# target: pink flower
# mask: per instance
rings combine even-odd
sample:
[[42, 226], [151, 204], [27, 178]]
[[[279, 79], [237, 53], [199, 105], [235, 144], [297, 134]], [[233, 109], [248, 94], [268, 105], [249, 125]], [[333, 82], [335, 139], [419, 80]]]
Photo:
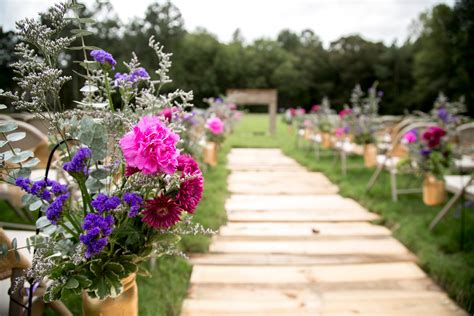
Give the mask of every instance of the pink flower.
[[319, 111], [321, 108], [321, 106], [319, 105], [313, 105], [311, 109], [311, 113], [315, 113]]
[[224, 124], [220, 118], [216, 117], [212, 117], [208, 119], [206, 123], [206, 128], [208, 128], [211, 132], [213, 134], [218, 135], [223, 133], [224, 131]]
[[177, 170], [182, 172], [181, 179], [189, 178], [186, 181], [182, 182], [179, 190], [176, 196], [176, 204], [180, 207], [185, 211], [193, 214], [202, 197], [204, 180], [201, 172], [197, 163], [191, 156], [187, 155], [182, 155], [178, 157], [178, 165]]
[[417, 134], [416, 130], [411, 130], [404, 134], [403, 138], [407, 143], [412, 144], [410, 143], [415, 143], [417, 140]]
[[289, 108], [289, 111], [292, 117], [295, 117], [297, 113], [296, 109], [292, 108]]
[[242, 117], [242, 113], [237, 111], [234, 113], [234, 120], [239, 121], [240, 121]]
[[313, 125], [311, 120], [306, 119], [306, 120], [303, 121], [303, 125], [306, 127], [311, 127]]
[[336, 127], [335, 134], [337, 137], [341, 137], [344, 136], [345, 132], [345, 128], [341, 127], [337, 128]]
[[296, 114], [299, 115], [305, 115], [306, 112], [304, 108], [299, 108], [296, 110]]
[[233, 103], [229, 103], [231, 104], [228, 104], [229, 109], [232, 110], [236, 110], [237, 109], [237, 105]]
[[342, 119], [346, 116], [352, 114], [352, 109], [347, 108], [342, 110], [339, 113], [340, 118]]
[[171, 122], [173, 117], [173, 113], [178, 112], [178, 109], [174, 107], [170, 107], [172, 108], [166, 108], [161, 111], [159, 115], [164, 117], [167, 121], [169, 123]]
[[438, 146], [441, 142], [441, 138], [445, 136], [446, 135], [446, 131], [440, 127], [434, 126], [429, 128], [422, 134], [422, 139], [426, 142], [429, 148], [433, 148]]
[[160, 196], [153, 199], [149, 199], [145, 201], [144, 210], [142, 213], [143, 217], [141, 221], [145, 223], [149, 226], [156, 229], [164, 228], [168, 228], [180, 221], [181, 209], [170, 197], [166, 196]]
[[178, 164], [177, 159], [179, 155], [176, 145], [179, 139], [178, 135], [169, 130], [159, 118], [155, 116], [144, 116], [133, 129], [122, 137], [119, 142], [128, 167], [137, 169], [146, 174], [153, 174], [161, 172], [169, 174], [174, 173]]

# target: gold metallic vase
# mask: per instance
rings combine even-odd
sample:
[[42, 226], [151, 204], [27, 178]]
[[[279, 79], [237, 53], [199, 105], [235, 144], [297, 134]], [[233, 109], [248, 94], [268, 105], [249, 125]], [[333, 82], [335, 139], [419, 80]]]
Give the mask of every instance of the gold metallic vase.
[[365, 167], [370, 168], [376, 166], [377, 162], [377, 147], [373, 144], [365, 144], [364, 149], [364, 163]]
[[328, 133], [323, 133], [321, 134], [322, 142], [322, 147], [326, 149], [327, 149], [331, 148], [332, 144], [331, 139], [331, 135]]
[[217, 158], [217, 144], [213, 142], [208, 142], [204, 148], [204, 163], [205, 163], [211, 166], [216, 166], [217, 164], [218, 159]]
[[136, 280], [136, 274], [132, 274], [122, 280], [123, 288], [122, 292], [118, 297], [101, 300], [96, 298], [92, 298], [85, 292], [83, 292], [83, 316], [138, 316], [138, 290]]
[[432, 206], [442, 204], [446, 199], [446, 194], [445, 185], [444, 181], [436, 179], [433, 175], [426, 175], [423, 184], [423, 202], [427, 205]]

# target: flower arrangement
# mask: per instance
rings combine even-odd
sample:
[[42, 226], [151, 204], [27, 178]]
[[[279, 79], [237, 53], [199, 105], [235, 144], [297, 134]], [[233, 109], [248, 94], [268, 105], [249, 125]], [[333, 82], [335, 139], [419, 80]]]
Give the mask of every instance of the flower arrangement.
[[330, 103], [328, 98], [324, 97], [322, 101], [321, 105], [316, 105], [312, 107], [312, 113], [317, 116], [316, 117], [316, 125], [318, 130], [322, 133], [330, 133], [334, 125], [332, 121], [330, 116], [332, 112], [330, 108]]
[[466, 107], [464, 102], [464, 98], [460, 98], [459, 101], [454, 102], [450, 102], [446, 96], [441, 92], [440, 92], [434, 104], [431, 114], [432, 119], [448, 132], [450, 138], [454, 137], [456, 127], [466, 121], [466, 118], [462, 114], [466, 112]]
[[[0, 92], [0, 96], [7, 97], [15, 109], [27, 110], [50, 122], [50, 142], [55, 145], [53, 151], [60, 158], [49, 163], [44, 178], [37, 180], [30, 179], [30, 171], [39, 161], [29, 152], [22, 152], [13, 148], [14, 142], [25, 136], [12, 132], [17, 127], [13, 121], [0, 124], [0, 131], [6, 139], [0, 146], [9, 148], [3, 153], [1, 164], [2, 180], [22, 188], [26, 194], [22, 200], [29, 209], [40, 214], [36, 225], [41, 234], [28, 240], [28, 247], [35, 247], [32, 266], [18, 282], [18, 286], [27, 280], [31, 285], [46, 278], [51, 281], [44, 296], [45, 301], [56, 300], [67, 294], [79, 294], [84, 291], [90, 296], [102, 299], [119, 295], [123, 288], [121, 280], [142, 268], [139, 264], [151, 257], [165, 255], [183, 255], [177, 246], [182, 235], [212, 232], [190, 221], [201, 198], [203, 190], [203, 176], [196, 161], [183, 151], [182, 135], [186, 130], [185, 120], [174, 119], [191, 106], [192, 93], [179, 90], [166, 94], [160, 94], [161, 87], [171, 81], [167, 74], [171, 65], [170, 57], [152, 37], [148, 44], [157, 57], [157, 69], [151, 76], [140, 64], [135, 53], [125, 65], [129, 72], [112, 74], [117, 63], [111, 54], [103, 50], [86, 46], [84, 37], [92, 33], [84, 29], [91, 20], [78, 17], [83, 5], [68, 3], [57, 5], [41, 16], [48, 25], [29, 19], [17, 22], [21, 43], [15, 48], [19, 61], [13, 64], [21, 92]], [[60, 97], [61, 86], [72, 78], [63, 75], [58, 66], [61, 54], [68, 48], [82, 50], [84, 59], [78, 63], [83, 69], [84, 85], [81, 89], [82, 97], [71, 110], [67, 110]], [[76, 27], [69, 36], [59, 35], [71, 26]], [[209, 124], [213, 131], [223, 131], [213, 120]], [[114, 102], [113, 94], [120, 94], [120, 102]], [[72, 42], [80, 42], [80, 47], [71, 47]], [[2, 254], [9, 253], [3, 245], [0, 249]], [[55, 178], [51, 177], [52, 169], [59, 175]], [[72, 12], [75, 17], [65, 18]]]
[[208, 118], [206, 122], [206, 129], [207, 139], [212, 142], [219, 144], [223, 142], [224, 140], [224, 135], [225, 127], [224, 123], [219, 117], [215, 116]]
[[360, 86], [361, 85], [356, 85], [351, 94], [351, 104], [352, 108], [347, 108], [339, 113], [342, 121], [343, 119], [350, 128], [351, 132], [354, 137], [354, 142], [361, 145], [374, 144], [376, 141], [375, 133], [378, 128], [377, 116], [378, 112], [379, 104], [383, 95], [383, 91], [377, 91], [378, 82], [374, 82], [374, 84], [369, 88], [367, 97], [363, 98], [364, 94]]
[[438, 126], [432, 126], [422, 130], [416, 129], [406, 132], [403, 136], [403, 140], [410, 149], [410, 157], [413, 165], [421, 174], [434, 176], [441, 180], [451, 164], [452, 160], [452, 155], [451, 148], [448, 142], [447, 133], [444, 129]]

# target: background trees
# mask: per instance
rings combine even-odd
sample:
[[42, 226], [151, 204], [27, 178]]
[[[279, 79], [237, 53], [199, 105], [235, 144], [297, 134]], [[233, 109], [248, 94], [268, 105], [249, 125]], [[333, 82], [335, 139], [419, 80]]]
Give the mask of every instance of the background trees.
[[[417, 22], [418, 28], [412, 38], [404, 43], [387, 45], [381, 42], [371, 42], [358, 35], [345, 36], [333, 42], [326, 49], [314, 31], [308, 30], [298, 33], [283, 29], [275, 39], [258, 39], [251, 43], [245, 42], [240, 31], [236, 30], [232, 42], [223, 43], [205, 29], [189, 32], [184, 29], [184, 21], [178, 8], [170, 2], [155, 2], [148, 7], [142, 18], [126, 23], [121, 22], [114, 12], [111, 2], [98, 2], [83, 15], [94, 17], [98, 22], [94, 27], [96, 36], [88, 37], [88, 44], [101, 47], [109, 51], [119, 60], [130, 60], [132, 50], [137, 54], [144, 67], [150, 68], [156, 64], [155, 56], [149, 53], [146, 44], [150, 36], [154, 35], [173, 55], [172, 77], [175, 81], [169, 88], [179, 87], [195, 91], [196, 105], [203, 106], [202, 98], [224, 94], [227, 88], [275, 88], [279, 90], [279, 107], [300, 106], [307, 108], [321, 101], [322, 97], [328, 96], [336, 109], [341, 108], [349, 99], [351, 89], [359, 82], [365, 90], [377, 79], [384, 94], [380, 112], [387, 114], [399, 114], [406, 110], [420, 109], [426, 111], [430, 109], [439, 91], [443, 91], [452, 99], [465, 95], [470, 115], [474, 115], [474, 0], [458, 0], [453, 7], [439, 5], [422, 14]], [[13, 87], [12, 72], [5, 67], [14, 60], [13, 47], [16, 39], [12, 32], [3, 32], [0, 27], [0, 88]], [[78, 58], [72, 50], [69, 56], [65, 57], [64, 70], [69, 73], [74, 65], [71, 61]], [[69, 91], [81, 83], [72, 81], [65, 88], [65, 94], [72, 98], [78, 97]], [[118, 66], [116, 71], [124, 71], [123, 66]]]

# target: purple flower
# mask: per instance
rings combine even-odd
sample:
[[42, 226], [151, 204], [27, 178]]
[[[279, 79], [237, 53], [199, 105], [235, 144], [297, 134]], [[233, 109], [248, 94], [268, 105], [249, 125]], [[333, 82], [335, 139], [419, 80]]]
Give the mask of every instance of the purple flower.
[[383, 97], [384, 96], [384, 92], [382, 91], [380, 91], [377, 93], [378, 97]]
[[117, 87], [119, 86], [121, 82], [125, 82], [129, 81], [129, 75], [125, 73], [116, 73], [114, 76], [114, 86]]
[[88, 168], [87, 163], [90, 158], [91, 158], [92, 154], [91, 150], [87, 147], [83, 147], [78, 150], [71, 160], [71, 161], [67, 162], [63, 165], [63, 169], [72, 175], [81, 175], [88, 176]]
[[141, 68], [138, 68], [131, 73], [130, 78], [131, 81], [134, 82], [138, 81], [140, 79], [149, 79], [150, 77], [148, 73], [144, 68], [140, 67]]
[[92, 200], [91, 205], [100, 213], [98, 214], [102, 214], [105, 212], [110, 211], [116, 208], [120, 205], [120, 201], [121, 202], [119, 198], [114, 196], [110, 197], [104, 194], [100, 193]]
[[90, 53], [91, 57], [96, 61], [102, 64], [103, 65], [108, 65], [112, 67], [112, 70], [116, 64], [116, 62], [112, 55], [109, 53], [103, 50], [92, 50]]
[[424, 148], [420, 150], [420, 154], [424, 157], [426, 158], [431, 154], [432, 150], [427, 148]]
[[86, 252], [85, 254], [86, 258], [89, 258], [100, 253], [105, 247], [108, 243], [108, 236], [110, 236], [113, 230], [114, 220], [111, 215], [106, 216], [105, 218], [100, 215], [92, 213], [88, 213], [84, 219], [82, 227], [85, 231], [85, 233], [80, 235], [79, 239], [86, 247]]
[[68, 192], [59, 196], [47, 207], [46, 212], [46, 216], [47, 218], [52, 224], [57, 225], [57, 224], [60, 219], [63, 210], [64, 204], [64, 202], [69, 198], [69, 194]]
[[18, 177], [15, 182], [15, 185], [19, 187], [25, 191], [29, 193], [30, 193], [30, 189], [31, 181], [27, 178], [22, 177]]
[[442, 120], [445, 124], [449, 123], [450, 119], [450, 115], [446, 109], [445, 107], [440, 107], [438, 110], [438, 118]]
[[130, 211], [128, 215], [128, 217], [132, 218], [137, 216], [140, 210], [143, 203], [143, 200], [141, 196], [135, 193], [127, 192], [126, 192], [123, 197], [124, 202], [128, 204], [130, 207]]

